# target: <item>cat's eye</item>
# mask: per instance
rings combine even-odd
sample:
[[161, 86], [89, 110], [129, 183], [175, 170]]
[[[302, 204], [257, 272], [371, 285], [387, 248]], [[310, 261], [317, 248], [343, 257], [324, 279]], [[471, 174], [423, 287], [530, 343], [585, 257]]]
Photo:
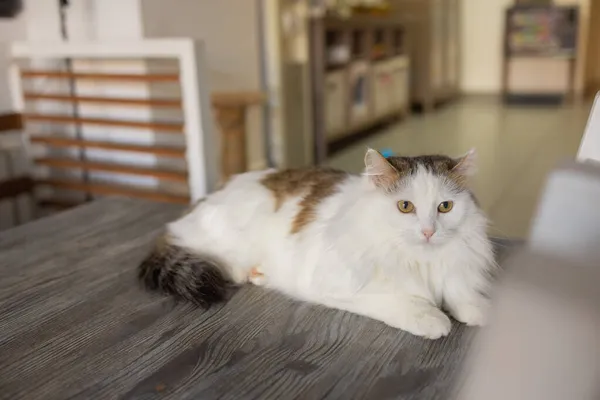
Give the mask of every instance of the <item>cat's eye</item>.
[[453, 206], [453, 201], [443, 201], [445, 202], [440, 203], [438, 207], [438, 211], [441, 213], [447, 213], [452, 210]]
[[413, 212], [415, 208], [412, 202], [402, 200], [398, 202], [398, 209], [403, 213], [409, 213]]

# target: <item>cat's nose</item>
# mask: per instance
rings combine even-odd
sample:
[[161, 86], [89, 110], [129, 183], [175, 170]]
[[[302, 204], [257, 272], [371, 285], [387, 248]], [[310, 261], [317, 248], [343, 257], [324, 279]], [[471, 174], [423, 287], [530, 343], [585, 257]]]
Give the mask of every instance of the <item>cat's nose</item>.
[[422, 233], [427, 240], [429, 241], [431, 237], [435, 234], [435, 230], [430, 228], [426, 228], [428, 229], [422, 229]]

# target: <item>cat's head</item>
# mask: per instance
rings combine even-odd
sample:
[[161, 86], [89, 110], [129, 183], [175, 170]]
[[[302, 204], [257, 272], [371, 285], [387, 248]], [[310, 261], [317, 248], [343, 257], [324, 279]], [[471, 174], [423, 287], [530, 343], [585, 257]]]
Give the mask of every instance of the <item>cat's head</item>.
[[475, 153], [473, 149], [462, 157], [456, 158], [438, 155], [411, 157], [384, 157], [377, 151], [369, 148], [365, 157], [365, 174], [369, 184], [377, 189], [390, 225], [396, 230], [404, 242], [427, 246], [444, 244], [456, 236], [469, 221], [470, 217], [481, 214], [472, 193], [467, 187], [467, 178], [475, 172]]

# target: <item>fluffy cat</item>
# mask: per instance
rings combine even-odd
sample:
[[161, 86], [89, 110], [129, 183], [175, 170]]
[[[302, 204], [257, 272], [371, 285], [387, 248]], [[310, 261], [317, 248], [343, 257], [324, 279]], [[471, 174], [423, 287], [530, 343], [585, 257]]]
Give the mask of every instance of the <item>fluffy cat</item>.
[[456, 319], [469, 325], [483, 325], [488, 301], [485, 295], [494, 261], [492, 246], [486, 234], [487, 220], [466, 185], [467, 177], [474, 172], [474, 151], [458, 159], [443, 156], [395, 157], [386, 158], [370, 148], [365, 155], [365, 174], [355, 175], [327, 168], [250, 172], [236, 176], [221, 190], [208, 196], [177, 221], [170, 223], [155, 249], [140, 265], [140, 278], [148, 288], [161, 291], [206, 307], [226, 299], [229, 287], [249, 282], [282, 292], [297, 299], [351, 312], [372, 318], [419, 336], [434, 339], [447, 335], [451, 328], [450, 318], [440, 310], [445, 309]]

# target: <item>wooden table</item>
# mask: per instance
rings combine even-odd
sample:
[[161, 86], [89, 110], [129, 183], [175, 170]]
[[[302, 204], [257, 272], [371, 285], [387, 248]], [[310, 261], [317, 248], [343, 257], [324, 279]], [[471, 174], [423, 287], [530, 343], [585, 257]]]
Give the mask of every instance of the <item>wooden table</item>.
[[474, 330], [455, 323], [450, 337], [435, 341], [421, 339], [360, 316], [297, 302], [256, 287], [244, 287], [225, 305], [205, 312], [188, 304], [174, 304], [170, 299], [145, 293], [136, 282], [136, 267], [165, 223], [177, 217], [183, 210], [178, 206], [122, 199], [108, 199], [89, 204], [0, 234], [0, 399], [111, 399], [116, 398], [163, 399], [445, 399]]

